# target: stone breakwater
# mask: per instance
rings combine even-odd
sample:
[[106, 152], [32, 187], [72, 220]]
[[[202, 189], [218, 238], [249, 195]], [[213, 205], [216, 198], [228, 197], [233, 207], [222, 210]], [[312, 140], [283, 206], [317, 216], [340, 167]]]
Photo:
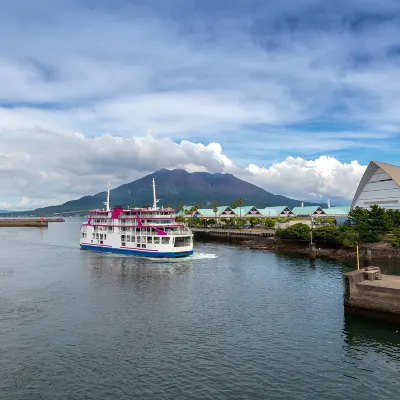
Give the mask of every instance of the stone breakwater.
[[47, 227], [48, 225], [48, 221], [44, 220], [36, 219], [0, 219], [0, 227]]
[[[240, 243], [240, 245], [250, 249], [273, 251], [280, 253], [292, 253], [309, 254], [309, 242], [303, 241], [299, 242], [293, 241], [280, 241], [273, 238], [255, 238], [253, 239], [244, 241]], [[360, 249], [371, 249], [372, 260], [377, 261], [396, 261], [400, 262], [400, 249], [391, 248], [391, 243], [382, 242], [378, 243], [360, 245]], [[328, 243], [320, 243], [316, 242], [316, 255], [320, 257], [326, 257], [338, 260], [345, 260], [356, 259], [356, 249], [354, 248], [335, 247]]]

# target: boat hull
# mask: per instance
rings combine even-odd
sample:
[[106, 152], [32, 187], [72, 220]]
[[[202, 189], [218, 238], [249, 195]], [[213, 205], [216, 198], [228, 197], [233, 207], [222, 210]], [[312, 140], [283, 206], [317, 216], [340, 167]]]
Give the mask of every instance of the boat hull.
[[164, 252], [156, 251], [138, 250], [123, 248], [115, 248], [107, 246], [98, 246], [94, 245], [80, 244], [80, 248], [83, 250], [89, 250], [99, 252], [108, 252], [121, 254], [142, 256], [145, 257], [173, 258], [182, 257], [187, 257], [193, 254], [193, 250], [184, 251], [178, 252]]

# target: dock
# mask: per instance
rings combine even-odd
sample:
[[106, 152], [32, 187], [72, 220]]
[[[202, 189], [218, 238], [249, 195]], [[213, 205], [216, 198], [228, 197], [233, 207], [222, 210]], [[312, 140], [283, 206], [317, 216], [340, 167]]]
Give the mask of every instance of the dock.
[[243, 229], [205, 228], [191, 228], [191, 229], [195, 236], [210, 237], [226, 239], [228, 240], [233, 239], [243, 240], [246, 239], [260, 237], [275, 237], [275, 231], [271, 229], [272, 230], [261, 230]]
[[4, 218], [0, 218], [0, 227], [47, 227], [49, 222], [65, 222], [64, 218], [60, 217], [39, 217], [41, 218], [33, 217], [23, 217], [17, 218], [8, 217]]
[[48, 225], [48, 221], [46, 220], [42, 220], [38, 218], [34, 219], [35, 218], [25, 219], [15, 219], [7, 218], [5, 219], [0, 219], [0, 227], [47, 227]]
[[368, 267], [349, 272], [343, 274], [344, 286], [344, 303], [345, 311], [349, 313], [358, 314], [387, 319], [400, 322], [400, 276], [388, 275], [382, 274], [379, 267]]

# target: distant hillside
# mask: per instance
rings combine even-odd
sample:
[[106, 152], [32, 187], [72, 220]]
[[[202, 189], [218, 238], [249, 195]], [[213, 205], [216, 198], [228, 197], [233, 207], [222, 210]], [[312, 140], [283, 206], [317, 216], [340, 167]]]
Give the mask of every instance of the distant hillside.
[[[160, 205], [172, 204], [175, 208], [180, 204], [188, 205], [197, 204], [202, 204], [204, 208], [210, 207], [206, 203], [216, 200], [222, 205], [230, 205], [240, 197], [244, 199], [244, 205], [253, 205], [257, 207], [263, 207], [279, 205], [286, 205], [290, 207], [300, 206], [301, 201], [270, 193], [254, 185], [237, 178], [230, 174], [213, 174], [202, 172], [189, 173], [181, 169], [171, 170], [163, 169], [135, 181], [112, 189], [110, 195], [112, 205], [121, 205], [128, 206], [133, 204], [137, 206], [152, 205], [152, 193], [151, 184], [154, 177], [156, 181], [157, 196], [160, 200]], [[90, 196], [85, 196], [79, 199], [70, 201], [58, 206], [52, 206], [34, 210], [34, 213], [55, 213], [103, 208], [106, 197], [106, 191]], [[305, 203], [305, 205], [314, 205], [315, 203]]]

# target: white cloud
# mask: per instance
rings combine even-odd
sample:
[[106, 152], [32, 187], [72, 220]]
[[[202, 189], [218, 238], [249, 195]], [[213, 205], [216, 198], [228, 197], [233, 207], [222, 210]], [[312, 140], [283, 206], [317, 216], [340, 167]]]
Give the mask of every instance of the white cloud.
[[314, 160], [306, 160], [302, 158], [287, 157], [284, 161], [275, 163], [268, 168], [250, 164], [243, 175], [253, 182], [270, 191], [296, 198], [326, 203], [329, 199], [341, 202], [345, 201], [350, 202], [353, 197], [359, 182], [367, 166], [360, 165], [356, 160], [349, 163], [343, 163], [332, 157], [322, 156]]
[[168, 138], [161, 139], [150, 136], [125, 138], [108, 134], [90, 138], [78, 133], [62, 133], [51, 131], [40, 131], [34, 141], [23, 141], [27, 131], [16, 131], [11, 139], [7, 134], [0, 134], [0, 138], [5, 154], [13, 155], [15, 162], [9, 163], [10, 157], [0, 157], [0, 184], [3, 189], [0, 200], [4, 203], [2, 208], [24, 209], [59, 204], [65, 201], [104, 190], [106, 180], [111, 180], [113, 187], [132, 181], [161, 168], [184, 168], [191, 172], [198, 171], [231, 173], [256, 184], [273, 193], [283, 194], [296, 198], [325, 202], [328, 197], [349, 201], [365, 168], [354, 161], [349, 164], [342, 163], [332, 157], [323, 156], [313, 160], [289, 157], [278, 163], [274, 163], [268, 168], [252, 164], [244, 168], [237, 165], [225, 154], [222, 145], [213, 141], [206, 145], [185, 140], [177, 143]]

